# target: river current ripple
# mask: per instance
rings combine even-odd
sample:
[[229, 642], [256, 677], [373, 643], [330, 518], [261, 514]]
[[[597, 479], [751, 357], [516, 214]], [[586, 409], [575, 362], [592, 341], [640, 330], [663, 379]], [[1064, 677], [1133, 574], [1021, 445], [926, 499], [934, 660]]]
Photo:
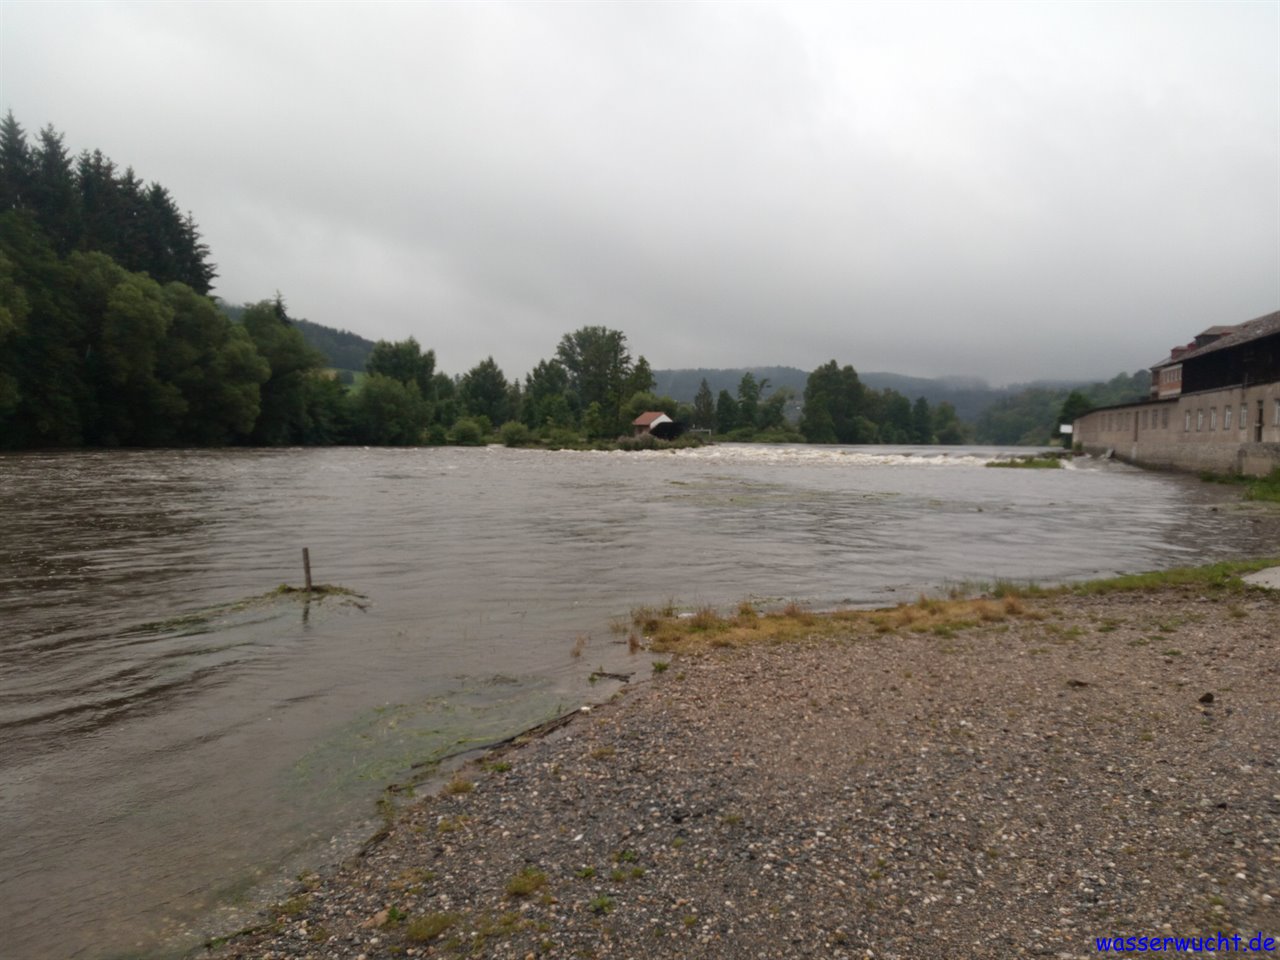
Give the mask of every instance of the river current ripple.
[[[993, 451], [961, 448], [830, 448], [724, 445], [677, 453], [627, 454], [440, 448], [55, 453], [0, 456], [0, 945], [0, 954], [27, 959], [176, 954], [219, 926], [237, 923], [264, 883], [341, 855], [366, 834], [378, 792], [417, 763], [501, 737], [602, 694], [587, 681], [594, 669], [647, 674], [647, 660], [631, 655], [608, 624], [640, 604], [734, 605], [743, 598], [814, 605], [891, 604], [952, 583], [1003, 578], [1048, 583], [1274, 551], [1280, 532], [1275, 513], [1241, 508], [1232, 489], [1090, 461], [1059, 471], [985, 470]], [[281, 583], [301, 584], [300, 549], [309, 547], [316, 580], [357, 590], [364, 600], [312, 602], [270, 592]]]

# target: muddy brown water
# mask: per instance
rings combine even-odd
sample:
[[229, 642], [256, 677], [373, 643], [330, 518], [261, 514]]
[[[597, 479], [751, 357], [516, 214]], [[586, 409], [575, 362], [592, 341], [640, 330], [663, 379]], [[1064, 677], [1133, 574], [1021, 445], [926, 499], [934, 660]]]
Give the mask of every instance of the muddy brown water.
[[[100, 452], [0, 456], [0, 958], [173, 956], [241, 921], [291, 875], [346, 854], [373, 829], [374, 804], [386, 784], [409, 777], [414, 765], [492, 741], [609, 692], [588, 679], [593, 669], [649, 674], [645, 655], [632, 655], [608, 624], [640, 604], [733, 605], [744, 598], [815, 605], [893, 603], [954, 582], [1006, 578], [1047, 583], [1275, 551], [1280, 535], [1276, 512], [1241, 507], [1236, 490], [1114, 465], [1089, 464], [1058, 471], [986, 470], [990, 450], [723, 446], [671, 455], [461, 449]], [[309, 547], [316, 580], [356, 590], [365, 599], [312, 602], [268, 592], [284, 582], [300, 584], [302, 547]]]

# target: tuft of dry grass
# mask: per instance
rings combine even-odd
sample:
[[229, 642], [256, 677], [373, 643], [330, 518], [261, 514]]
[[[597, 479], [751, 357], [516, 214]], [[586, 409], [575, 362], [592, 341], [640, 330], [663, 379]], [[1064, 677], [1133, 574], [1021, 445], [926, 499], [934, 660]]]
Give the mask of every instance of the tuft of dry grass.
[[532, 868], [525, 868], [509, 880], [506, 886], [506, 893], [513, 897], [526, 897], [531, 895], [547, 885], [547, 874]]
[[722, 632], [726, 627], [728, 622], [721, 617], [713, 607], [705, 606], [698, 609], [688, 620], [689, 629], [698, 632]]
[[702, 607], [691, 615], [666, 617], [654, 614], [648, 633], [651, 649], [656, 652], [695, 652], [760, 643], [788, 642], [813, 637], [856, 634], [860, 632], [884, 634], [902, 630], [918, 633], [933, 633], [945, 639], [982, 624], [1000, 623], [1012, 618], [1039, 619], [1043, 616], [1018, 597], [1008, 593], [1002, 598], [939, 599], [922, 595], [914, 602], [883, 610], [838, 610], [819, 614], [806, 610], [794, 601], [776, 612], [758, 612], [754, 606], [744, 601], [732, 616], [722, 616], [710, 607]]
[[631, 623], [645, 635], [652, 635], [658, 628], [662, 620], [669, 615], [646, 606], [633, 608], [631, 612]]
[[444, 786], [444, 793], [448, 795], [457, 795], [471, 792], [474, 788], [474, 784], [460, 775], [457, 775]]
[[427, 943], [443, 934], [458, 923], [460, 918], [458, 914], [445, 912], [436, 912], [420, 917], [409, 923], [405, 930], [405, 939], [415, 943]]

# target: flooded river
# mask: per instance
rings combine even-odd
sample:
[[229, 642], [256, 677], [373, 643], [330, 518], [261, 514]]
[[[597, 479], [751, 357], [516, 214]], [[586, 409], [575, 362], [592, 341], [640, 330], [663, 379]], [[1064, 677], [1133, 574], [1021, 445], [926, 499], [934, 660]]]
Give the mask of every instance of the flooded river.
[[[743, 598], [814, 605], [891, 604], [955, 582], [1003, 578], [1054, 582], [1273, 551], [1280, 538], [1276, 514], [1239, 508], [1235, 489], [1095, 463], [1058, 471], [985, 470], [991, 450], [726, 446], [673, 454], [620, 454], [469, 449], [104, 452], [0, 456], [0, 956], [25, 960], [172, 955], [237, 920], [269, 883], [343, 854], [369, 834], [382, 787], [410, 776], [413, 765], [497, 739], [602, 695], [587, 679], [593, 670], [650, 672], [608, 625], [640, 604], [733, 605]], [[271, 590], [302, 583], [301, 548], [309, 547], [315, 579], [360, 593], [312, 603]]]

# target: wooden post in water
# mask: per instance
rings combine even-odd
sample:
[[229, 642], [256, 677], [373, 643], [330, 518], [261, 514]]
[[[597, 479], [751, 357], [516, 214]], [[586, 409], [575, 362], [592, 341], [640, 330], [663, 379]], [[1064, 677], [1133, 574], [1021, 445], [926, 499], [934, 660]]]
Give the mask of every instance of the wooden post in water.
[[305, 547], [302, 550], [305, 579], [305, 588], [308, 594], [313, 591], [309, 553], [309, 549]]

